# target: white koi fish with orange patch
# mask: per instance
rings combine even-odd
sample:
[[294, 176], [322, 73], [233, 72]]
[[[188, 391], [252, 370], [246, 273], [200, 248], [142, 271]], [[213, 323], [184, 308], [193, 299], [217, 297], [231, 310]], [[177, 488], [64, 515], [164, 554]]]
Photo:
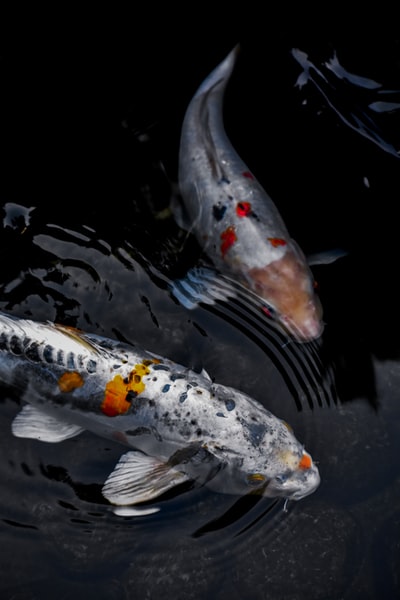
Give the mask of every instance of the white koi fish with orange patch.
[[61, 442], [86, 430], [128, 446], [130, 450], [123, 455], [103, 487], [103, 494], [118, 514], [148, 514], [159, 509], [151, 506], [139, 508], [134, 505], [153, 500], [168, 490], [186, 481], [196, 481], [220, 492], [243, 495], [249, 492], [267, 496], [298, 500], [314, 492], [320, 481], [319, 472], [310, 455], [285, 423], [247, 395], [235, 389], [214, 383], [205, 372], [199, 374], [183, 366], [134, 346], [55, 324], [35, 322], [0, 313], [0, 381], [18, 393], [26, 404], [11, 424], [14, 436], [50, 442]]
[[[288, 332], [298, 341], [308, 341], [318, 338], [323, 330], [321, 303], [314, 291], [314, 280], [302, 251], [290, 236], [281, 216], [274, 203], [232, 147], [224, 129], [222, 115], [224, 93], [235, 63], [239, 47], [235, 47], [220, 65], [206, 78], [193, 97], [186, 111], [181, 134], [179, 164], [179, 186], [184, 206], [185, 218], [175, 206], [175, 214], [180, 225], [194, 233], [203, 249], [221, 274], [227, 274], [254, 292], [272, 308], [274, 314]], [[223, 298], [223, 285], [218, 293], [217, 279], [212, 282], [202, 281], [201, 270], [194, 275], [173, 285], [173, 294], [188, 308], [194, 308], [197, 293], [199, 301], [207, 302], [207, 285], [214, 285], [209, 297]]]

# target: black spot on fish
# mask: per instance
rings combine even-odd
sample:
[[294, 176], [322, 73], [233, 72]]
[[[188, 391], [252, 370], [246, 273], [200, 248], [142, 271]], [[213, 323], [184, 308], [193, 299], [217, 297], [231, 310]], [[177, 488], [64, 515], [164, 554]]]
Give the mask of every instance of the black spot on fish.
[[75, 358], [73, 353], [71, 352], [69, 352], [67, 358], [67, 365], [66, 363], [67, 368], [72, 370], [75, 369]]
[[138, 395], [136, 391], [132, 390], [129, 390], [125, 397], [125, 401], [129, 403], [131, 403], [137, 396]]
[[167, 393], [170, 389], [171, 385], [170, 387], [170, 384], [166, 384], [162, 389], [163, 394], [164, 393]]
[[170, 371], [170, 367], [166, 366], [168, 365], [161, 364], [157, 364], [153, 366], [153, 370], [159, 370]]
[[13, 335], [10, 340], [9, 345], [10, 351], [15, 354], [20, 356], [23, 352], [23, 345], [21, 339], [14, 335]]
[[227, 207], [223, 205], [219, 204], [215, 205], [214, 205], [212, 210], [214, 218], [218, 221], [221, 221], [227, 209]]
[[87, 366], [86, 366], [88, 373], [95, 373], [97, 369], [97, 365], [96, 361], [92, 360], [90, 360], [87, 362]]
[[250, 441], [253, 446], [259, 446], [264, 437], [266, 433], [270, 429], [267, 425], [259, 423], [250, 423], [241, 418], [241, 423], [243, 426], [244, 433], [247, 439]]
[[179, 402], [182, 403], [187, 399], [188, 394], [185, 392], [186, 393], [182, 393], [179, 398]]
[[227, 418], [222, 412], [218, 412], [217, 411], [216, 416], [221, 417]]
[[259, 222], [260, 222], [260, 219], [257, 214], [252, 211], [251, 212], [249, 216]]
[[219, 179], [218, 184], [230, 184], [230, 180], [224, 175]]
[[226, 409], [229, 411], [232, 411], [235, 407], [235, 401], [232, 399], [225, 399], [224, 401]]
[[175, 381], [179, 379], [184, 379], [185, 377], [185, 375], [180, 373], [172, 373], [170, 377], [170, 380], [174, 382]]
[[40, 362], [41, 360], [39, 353], [38, 343], [33, 343], [29, 345], [25, 351], [25, 356], [30, 360], [33, 362]]
[[196, 434], [197, 436], [201, 436], [202, 435], [202, 431], [199, 427], [199, 429], [197, 429]]
[[51, 345], [47, 344], [44, 348], [43, 353], [43, 358], [46, 363], [51, 364], [54, 362], [53, 355], [53, 348]]

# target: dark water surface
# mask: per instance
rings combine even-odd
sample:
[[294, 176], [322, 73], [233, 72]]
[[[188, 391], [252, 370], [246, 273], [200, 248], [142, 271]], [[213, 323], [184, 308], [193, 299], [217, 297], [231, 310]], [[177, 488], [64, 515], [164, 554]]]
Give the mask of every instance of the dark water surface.
[[[307, 254], [339, 247], [349, 254], [334, 264], [314, 267], [325, 312], [326, 329], [318, 348], [282, 347], [252, 320], [247, 325], [227, 307], [184, 309], [171, 298], [165, 282], [197, 263], [201, 251], [169, 218], [156, 218], [168, 204], [176, 174], [180, 126], [187, 103], [200, 82], [238, 40], [214, 36], [202, 47], [197, 39], [172, 45], [149, 39], [143, 46], [126, 39], [110, 44], [106, 36], [88, 45], [55, 36], [51, 43], [6, 47], [0, 63], [2, 86], [0, 122], [2, 155], [0, 186], [1, 310], [40, 320], [54, 320], [102, 335], [127, 340], [194, 368], [205, 368], [216, 381], [244, 390], [290, 424], [318, 463], [323, 482], [315, 493], [283, 510], [283, 501], [226, 496], [201, 488], [186, 488], [159, 501], [161, 512], [140, 518], [115, 516], [101, 494], [101, 486], [125, 448], [88, 434], [54, 445], [12, 437], [10, 424], [20, 407], [20, 400], [2, 388], [0, 398], [0, 597], [6, 599], [129, 599], [133, 598], [218, 599], [392, 599], [400, 596], [400, 332], [398, 278], [398, 205], [400, 190], [400, 38], [388, 38], [383, 42], [334, 36], [317, 41], [300, 34], [282, 35], [280, 43], [242, 39], [242, 53], [226, 97], [226, 128], [236, 148], [276, 202], [292, 234]], [[309, 363], [326, 368], [324, 382], [304, 366]], [[148, 52], [159, 43], [158, 55]]]

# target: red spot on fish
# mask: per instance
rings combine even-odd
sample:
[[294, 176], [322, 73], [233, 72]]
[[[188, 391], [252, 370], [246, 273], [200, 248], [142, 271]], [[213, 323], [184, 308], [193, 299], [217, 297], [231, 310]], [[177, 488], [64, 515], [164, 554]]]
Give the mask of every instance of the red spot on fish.
[[247, 171], [246, 171], [242, 173], [243, 176], [249, 179], [253, 180], [254, 178], [254, 177], [251, 172]]
[[304, 453], [298, 465], [300, 469], [302, 469], [306, 470], [310, 468], [312, 464], [311, 458], [308, 454]]
[[264, 306], [261, 307], [265, 315], [269, 318], [273, 318], [273, 314], [272, 313], [268, 307], [264, 305]]
[[268, 238], [268, 240], [271, 244], [274, 247], [285, 246], [287, 243], [284, 239], [280, 238]]
[[236, 211], [239, 217], [244, 217], [248, 216], [251, 212], [251, 204], [248, 202], [239, 202], [236, 207]]
[[235, 228], [231, 226], [221, 233], [222, 244], [221, 245], [221, 251], [223, 257], [226, 253], [229, 249], [237, 240], [236, 234], [234, 229]]
[[80, 387], [85, 383], [82, 377], [79, 373], [74, 371], [75, 372], [66, 372], [59, 378], [58, 383], [59, 387], [62, 392], [71, 392], [75, 389]]

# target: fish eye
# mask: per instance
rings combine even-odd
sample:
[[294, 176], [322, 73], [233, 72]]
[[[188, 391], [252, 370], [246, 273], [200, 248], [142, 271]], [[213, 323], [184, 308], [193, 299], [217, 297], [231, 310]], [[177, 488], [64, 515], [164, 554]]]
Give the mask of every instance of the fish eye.
[[283, 485], [287, 480], [287, 475], [283, 474], [280, 474], [275, 476], [275, 479], [278, 483]]
[[266, 480], [265, 476], [260, 473], [252, 473], [247, 475], [247, 480], [248, 484], [255, 487], [260, 485]]

